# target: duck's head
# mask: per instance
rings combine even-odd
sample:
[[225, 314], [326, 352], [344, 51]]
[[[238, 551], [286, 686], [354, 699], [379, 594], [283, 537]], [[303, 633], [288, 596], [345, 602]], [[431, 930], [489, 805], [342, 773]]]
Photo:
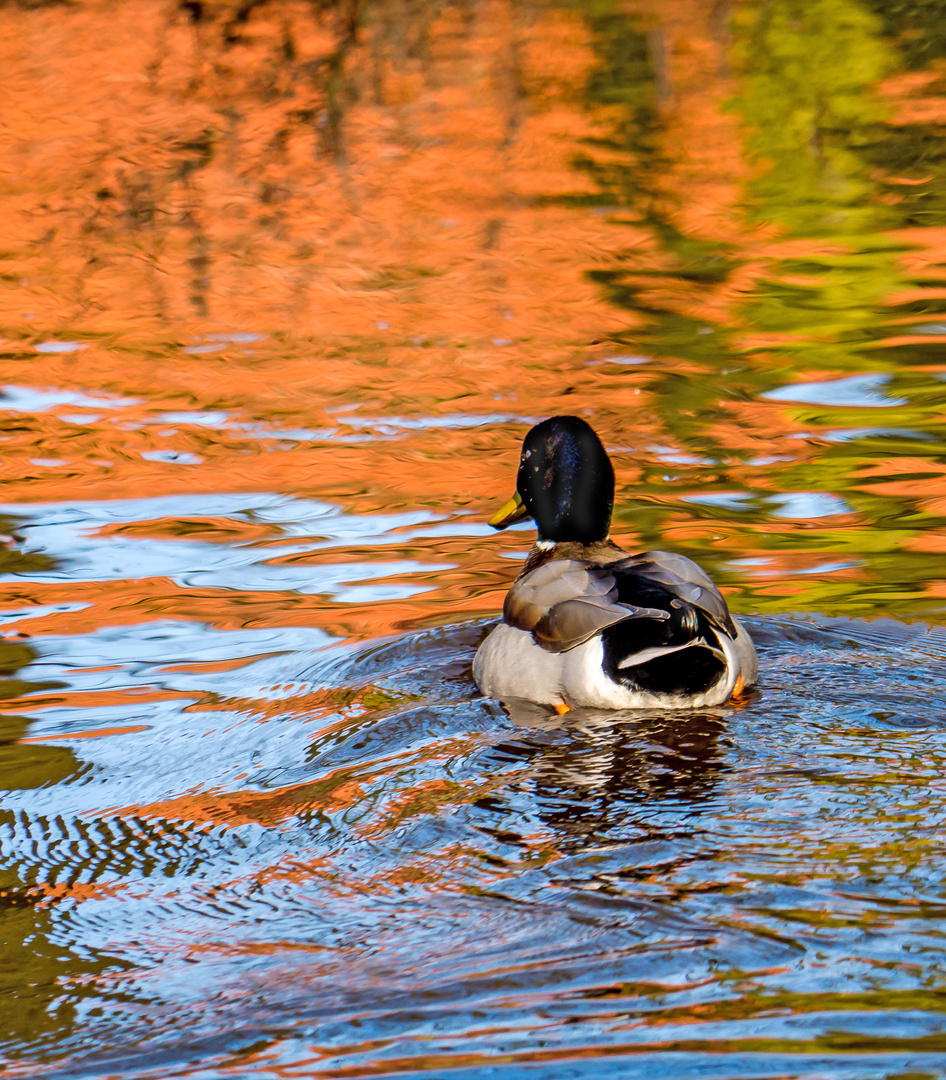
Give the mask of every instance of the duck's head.
[[609, 458], [598, 436], [586, 422], [576, 416], [556, 416], [533, 427], [525, 437], [519, 464], [516, 493], [489, 521], [490, 526], [500, 529], [531, 516], [537, 524], [539, 541], [588, 543], [606, 539], [609, 532], [614, 495], [614, 472]]

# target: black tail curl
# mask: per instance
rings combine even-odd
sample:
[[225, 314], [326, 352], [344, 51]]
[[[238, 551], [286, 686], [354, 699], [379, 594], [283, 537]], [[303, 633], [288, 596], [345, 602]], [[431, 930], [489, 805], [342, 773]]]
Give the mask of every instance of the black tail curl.
[[[715, 650], [722, 652], [717, 634], [703, 614], [685, 603], [671, 609], [670, 620], [630, 619], [614, 625], [603, 632], [603, 668], [608, 677], [623, 686], [651, 693], [673, 695], [692, 695], [707, 691], [725, 675], [726, 662]], [[675, 646], [683, 645], [692, 641], [692, 646], [632, 667], [620, 667], [621, 663], [634, 654], [659, 645]]]

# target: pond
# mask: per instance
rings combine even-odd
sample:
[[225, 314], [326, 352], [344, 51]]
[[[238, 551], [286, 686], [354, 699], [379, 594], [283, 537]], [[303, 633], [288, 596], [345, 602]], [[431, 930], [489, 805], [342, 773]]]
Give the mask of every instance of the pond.
[[[946, 1075], [946, 11], [944, 0], [656, 0], [549, 2], [386, 0], [23, 1], [0, 6], [0, 440], [0, 694], [0, 1053], [9, 1077], [424, 1077], [923, 1078]], [[470, 664], [533, 540], [526, 524], [497, 535], [485, 522], [511, 492], [523, 433], [556, 412], [582, 415], [601, 433], [618, 473], [614, 539], [630, 550], [671, 549], [696, 559], [719, 583], [759, 646], [761, 689], [738, 706], [691, 713], [547, 712], [483, 699]]]

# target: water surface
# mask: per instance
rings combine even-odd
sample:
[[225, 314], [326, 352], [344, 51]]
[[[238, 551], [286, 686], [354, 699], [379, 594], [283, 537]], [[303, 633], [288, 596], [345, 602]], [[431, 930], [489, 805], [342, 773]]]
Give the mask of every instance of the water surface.
[[[805, 3], [458, 4], [140, 3], [125, 8], [78, 2], [0, 7], [0, 221], [0, 472], [0, 788], [0, 1050], [9, 1076], [257, 1078], [397, 1076], [922, 1078], [946, 1075], [946, 854], [946, 450], [946, 81], [946, 12], [939, 4]], [[532, 538], [525, 525], [498, 536], [484, 522], [511, 491], [521, 436], [538, 418], [574, 411], [600, 430], [619, 474], [614, 537], [630, 549], [671, 548], [697, 559], [719, 582], [758, 643], [764, 683], [746, 705], [688, 715], [508, 710], [477, 695], [469, 665]]]

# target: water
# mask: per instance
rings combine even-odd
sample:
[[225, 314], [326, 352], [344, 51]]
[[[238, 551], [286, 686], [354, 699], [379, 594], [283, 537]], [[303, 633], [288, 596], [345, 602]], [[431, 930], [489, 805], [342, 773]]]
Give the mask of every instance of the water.
[[[946, 9], [934, 2], [540, 4], [210, 4], [103, 6], [80, 1], [0, 6], [0, 218], [0, 402], [3, 490], [0, 512], [0, 1055], [10, 1077], [425, 1077], [924, 1078], [946, 1075], [946, 782], [946, 307]], [[561, 411], [585, 415], [604, 437], [619, 476], [614, 537], [628, 548], [668, 547], [696, 558], [721, 584], [759, 646], [763, 686], [745, 705], [688, 715], [507, 710], [478, 696], [469, 666], [532, 539], [526, 526], [495, 535], [484, 521], [511, 492], [520, 439], [531, 422]]]

